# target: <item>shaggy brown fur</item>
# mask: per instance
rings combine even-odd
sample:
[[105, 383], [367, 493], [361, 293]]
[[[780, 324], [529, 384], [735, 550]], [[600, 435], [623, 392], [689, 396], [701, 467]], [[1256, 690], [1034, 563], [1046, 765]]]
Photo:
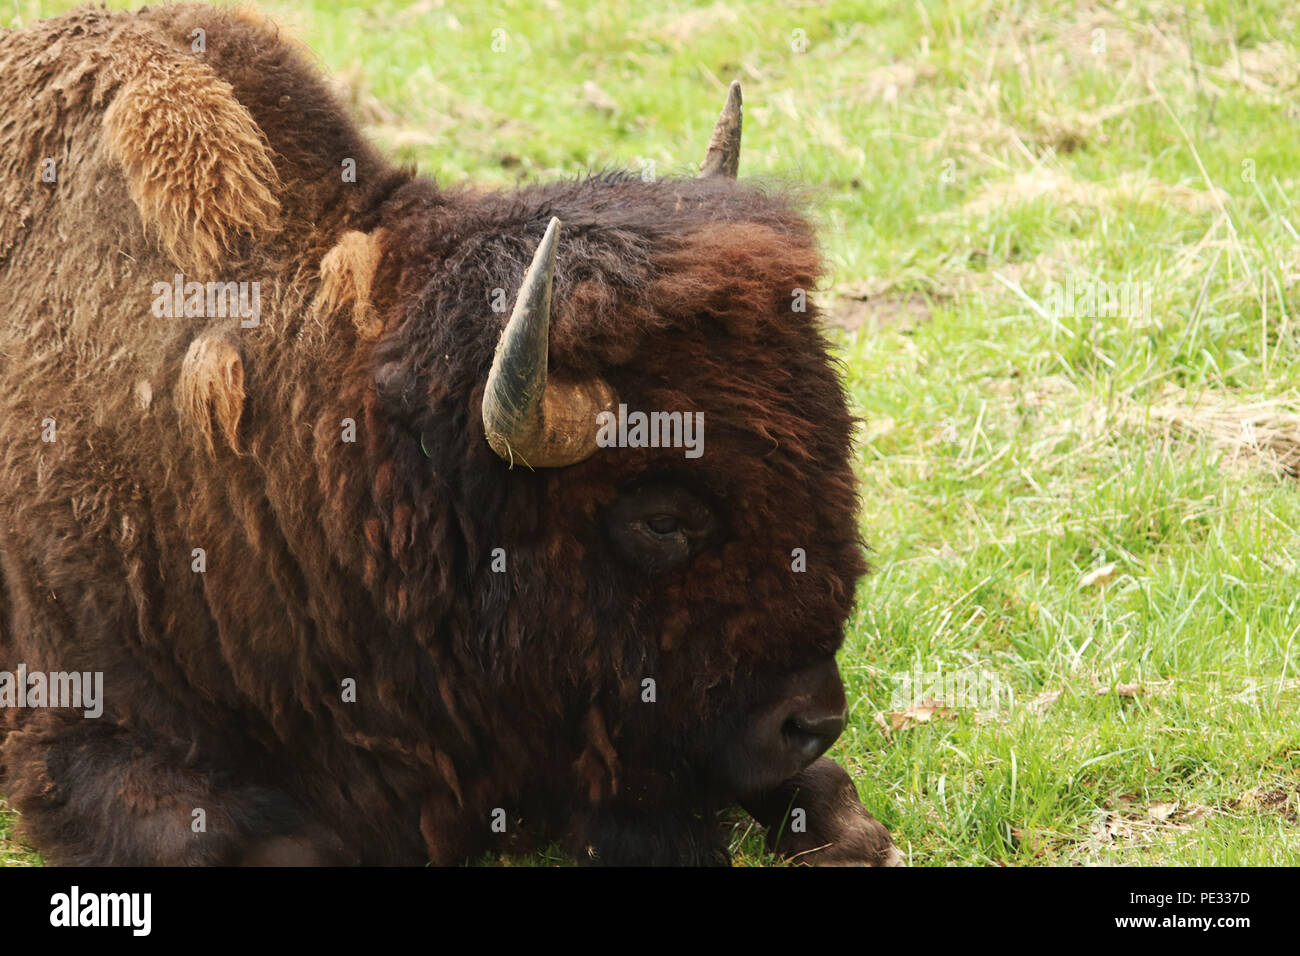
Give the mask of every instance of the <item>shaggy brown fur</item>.
[[[744, 796], [766, 824], [781, 826], [788, 793], [812, 789], [815, 836], [843, 849], [834, 862], [887, 862], [892, 845], [835, 772], [810, 770], [797, 787], [754, 793], [765, 773], [736, 746], [754, 714], [779, 705], [792, 674], [832, 661], [863, 568], [849, 458], [850, 420], [815, 315], [791, 311], [792, 291], [815, 286], [820, 266], [810, 228], [788, 200], [724, 180], [641, 181], [616, 174], [495, 194], [444, 188], [389, 166], [365, 144], [307, 60], [262, 19], [199, 5], [120, 13], [89, 9], [0, 35], [0, 432], [0, 669], [103, 671], [106, 713], [96, 721], [62, 709], [1, 710], [0, 782], [32, 843], [56, 863], [451, 862], [518, 843], [517, 821], [601, 862], [707, 862], [724, 858], [713, 821], [716, 811]], [[558, 375], [604, 375], [630, 408], [703, 411], [708, 434], [704, 457], [686, 461], [680, 449], [604, 449], [580, 465], [550, 470], [509, 469], [485, 442], [479, 407], [503, 318], [489, 307], [496, 289], [514, 291], [551, 216], [563, 219], [552, 311], [550, 366]], [[609, 532], [610, 509], [650, 480], [688, 488], [713, 508], [722, 530], [685, 566], [655, 575], [629, 561]], [[260, 282], [262, 321], [154, 317], [152, 285], [184, 279]], [[807, 572], [791, 573], [792, 549], [807, 550]], [[189, 50], [194, 28], [206, 30], [207, 52]], [[45, 157], [56, 159], [57, 183], [40, 180]], [[342, 182], [343, 160], [356, 160], [357, 183]], [[642, 702], [643, 679], [656, 680], [657, 702]], [[55, 442], [40, 440], [44, 420], [58, 423]]]
[[125, 81], [103, 114], [104, 142], [108, 154], [120, 167], [145, 225], [155, 232], [170, 258], [188, 271], [202, 275], [215, 269], [240, 234], [263, 237], [276, 230], [280, 208], [274, 192], [279, 180], [264, 137], [247, 109], [236, 99], [232, 87], [194, 57], [174, 52], [143, 28], [127, 32], [114, 43], [111, 66]]

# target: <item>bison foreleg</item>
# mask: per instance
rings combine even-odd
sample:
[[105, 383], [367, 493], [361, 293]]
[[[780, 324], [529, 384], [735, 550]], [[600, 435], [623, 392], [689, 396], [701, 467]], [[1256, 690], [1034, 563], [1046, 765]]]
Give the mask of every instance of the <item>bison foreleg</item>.
[[769, 849], [798, 863], [825, 866], [841, 865], [900, 866], [903, 861], [886, 828], [872, 817], [861, 803], [852, 780], [844, 769], [824, 756], [773, 791], [742, 802], [744, 809], [768, 830], [767, 841]]
[[49, 862], [60, 865], [175, 865], [292, 864], [342, 862], [322, 834], [308, 827], [292, 801], [278, 790], [259, 786], [238, 786], [224, 782], [222, 775], [166, 748], [145, 734], [91, 721], [68, 722], [39, 718], [9, 735], [3, 747], [4, 783], [10, 804], [20, 812], [21, 835], [40, 848]]

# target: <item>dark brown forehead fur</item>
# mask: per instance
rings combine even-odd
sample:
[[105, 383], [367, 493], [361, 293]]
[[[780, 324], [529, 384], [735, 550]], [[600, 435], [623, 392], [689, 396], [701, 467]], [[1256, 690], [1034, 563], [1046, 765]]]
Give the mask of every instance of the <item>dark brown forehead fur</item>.
[[[848, 460], [851, 420], [809, 296], [805, 311], [796, 310], [797, 292], [810, 293], [818, 278], [819, 261], [809, 225], [790, 196], [728, 181], [672, 180], [652, 183], [616, 174], [487, 196], [440, 192], [423, 182], [394, 195], [383, 215], [387, 255], [374, 284], [386, 294], [385, 335], [374, 356], [385, 411], [420, 432], [431, 460], [417, 460], [400, 437], [391, 452], [408, 456], [413, 492], [425, 467], [452, 476], [467, 496], [502, 494], [476, 511], [470, 523], [491, 525], [499, 539], [542, 541], [543, 559], [581, 568], [600, 506], [644, 475], [664, 473], [708, 491], [727, 511], [731, 539], [684, 574], [659, 581], [654, 614], [638, 622], [655, 633], [626, 634], [628, 660], [656, 651], [700, 658], [693, 665], [701, 676], [750, 667], [779, 669], [833, 652], [863, 564], [855, 524], [855, 491]], [[564, 221], [554, 280], [550, 370], [607, 377], [631, 409], [704, 412], [704, 457], [686, 461], [680, 449], [603, 449], [585, 463], [556, 472], [507, 471], [487, 447], [475, 414], [504, 316], [488, 307], [494, 290], [504, 289], [509, 304], [551, 215]], [[610, 584], [609, 619], [625, 617], [619, 606], [650, 586], [633, 572], [627, 576], [604, 555], [591, 572]], [[809, 571], [792, 573], [792, 551], [800, 547], [808, 554]]]

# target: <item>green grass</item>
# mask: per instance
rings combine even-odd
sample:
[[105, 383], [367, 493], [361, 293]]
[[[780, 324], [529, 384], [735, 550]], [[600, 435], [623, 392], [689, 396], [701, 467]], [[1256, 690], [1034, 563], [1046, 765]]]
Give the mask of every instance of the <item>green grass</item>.
[[[744, 175], [811, 183], [831, 274], [823, 293], [861, 427], [859, 469], [875, 573], [863, 582], [841, 661], [853, 709], [852, 724], [832, 753], [855, 773], [864, 802], [893, 832], [912, 864], [1278, 864], [1299, 862], [1300, 699], [1300, 487], [1276, 465], [1300, 441], [1296, 320], [1290, 313], [1300, 266], [1295, 116], [1300, 73], [1296, 8], [1283, 2], [1132, 3], [1081, 8], [1065, 2], [638, 3], [265, 4], [341, 78], [375, 141], [439, 179], [510, 183], [653, 162], [660, 175], [693, 170], [731, 77], [746, 84]], [[1015, 696], [994, 714], [959, 705], [922, 724], [897, 718], [896, 677], [918, 666], [985, 673]], [[1046, 284], [1090, 281], [1151, 283], [1151, 315], [1043, 317]], [[737, 817], [738, 862], [766, 863], [757, 831]], [[10, 822], [0, 809], [0, 863], [38, 861], [6, 841]], [[18, 2], [25, 21], [72, 5]], [[1084, 586], [1085, 574], [1114, 563], [1109, 584]], [[1241, 442], [1250, 419], [1261, 447], [1276, 428], [1274, 451]], [[511, 37], [505, 53], [491, 49], [496, 28]], [[795, 29], [808, 40], [804, 53], [791, 49]]]
[[14, 841], [12, 833], [17, 816], [9, 810], [4, 800], [0, 797], [0, 866], [29, 866], [40, 865], [42, 861], [38, 854]]

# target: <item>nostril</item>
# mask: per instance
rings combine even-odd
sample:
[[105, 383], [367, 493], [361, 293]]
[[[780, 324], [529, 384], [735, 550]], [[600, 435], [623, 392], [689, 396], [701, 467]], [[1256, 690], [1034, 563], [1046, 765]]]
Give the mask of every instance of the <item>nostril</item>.
[[819, 756], [834, 743], [842, 731], [845, 723], [844, 714], [812, 715], [795, 714], [788, 718], [782, 728], [783, 735], [791, 746], [802, 755], [811, 760]]

